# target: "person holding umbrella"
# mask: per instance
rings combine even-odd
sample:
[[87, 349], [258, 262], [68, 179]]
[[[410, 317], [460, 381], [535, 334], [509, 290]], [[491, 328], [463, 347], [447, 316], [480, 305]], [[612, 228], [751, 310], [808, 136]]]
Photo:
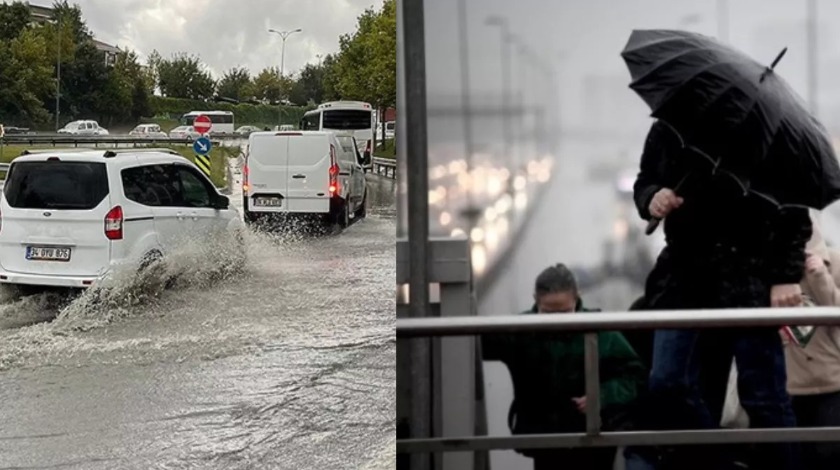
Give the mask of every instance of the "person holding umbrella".
[[[701, 34], [666, 30], [634, 30], [622, 54], [633, 78], [630, 86], [648, 104], [655, 119], [647, 138], [633, 194], [640, 217], [649, 221], [648, 234], [663, 220], [667, 242], [646, 282], [645, 295], [648, 309], [701, 309], [799, 306], [802, 299], [800, 283], [805, 261], [805, 246], [812, 233], [807, 207], [821, 209], [840, 197], [840, 168], [824, 129], [807, 111], [791, 89], [773, 70], [785, 51], [767, 68], [741, 53]], [[660, 429], [703, 429], [719, 427], [718, 410], [709, 410], [706, 397], [718, 398], [715, 391], [701, 392], [700, 374], [728, 374], [733, 356], [737, 365], [739, 398], [754, 428], [794, 427], [796, 423], [786, 388], [785, 358], [777, 327], [730, 330], [657, 330], [648, 390], [657, 406], [648, 410], [649, 426]], [[723, 450], [686, 445], [669, 452], [669, 468], [714, 470], [728, 467]], [[800, 469], [798, 445], [776, 444], [761, 447], [753, 468], [787, 470]]]

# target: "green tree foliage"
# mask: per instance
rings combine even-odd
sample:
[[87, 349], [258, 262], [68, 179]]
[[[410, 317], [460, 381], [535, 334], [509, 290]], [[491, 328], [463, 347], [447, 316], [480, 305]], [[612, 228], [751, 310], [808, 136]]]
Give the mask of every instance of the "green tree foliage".
[[244, 68], [232, 68], [224, 74], [218, 83], [217, 90], [217, 95], [238, 100], [250, 98], [253, 93], [253, 88], [251, 84], [251, 79], [249, 71]]
[[46, 56], [46, 40], [39, 30], [26, 28], [15, 38], [10, 41], [0, 41], [0, 116], [5, 116], [24, 125], [40, 124], [49, 120], [49, 113], [43, 108], [42, 103], [50, 94], [54, 86], [52, 75], [52, 68]]
[[289, 99], [292, 103], [299, 104], [317, 104], [322, 102], [324, 97], [324, 67], [308, 64], [301, 70], [298, 78], [293, 84], [289, 95]]
[[0, 43], [10, 41], [19, 36], [28, 25], [30, 21], [30, 12], [26, 4], [16, 2], [10, 4], [0, 3]]
[[254, 79], [252, 84], [253, 96], [258, 100], [275, 103], [279, 101], [284, 91], [284, 85], [280, 78], [279, 68], [275, 67], [267, 67], [262, 70]]
[[169, 59], [164, 59], [157, 65], [158, 83], [161, 93], [165, 96], [190, 98], [195, 99], [210, 99], [215, 93], [215, 83], [211, 75], [197, 57], [184, 53], [175, 54]]

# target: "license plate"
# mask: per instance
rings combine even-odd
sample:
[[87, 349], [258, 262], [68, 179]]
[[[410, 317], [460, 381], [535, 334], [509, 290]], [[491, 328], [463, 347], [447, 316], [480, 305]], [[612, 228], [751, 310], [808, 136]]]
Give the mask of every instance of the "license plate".
[[254, 198], [254, 206], [265, 207], [280, 207], [282, 203], [282, 198]]
[[29, 260], [57, 261], [61, 261], [65, 262], [70, 260], [71, 254], [71, 248], [53, 247], [39, 247], [29, 246], [26, 250], [26, 259]]

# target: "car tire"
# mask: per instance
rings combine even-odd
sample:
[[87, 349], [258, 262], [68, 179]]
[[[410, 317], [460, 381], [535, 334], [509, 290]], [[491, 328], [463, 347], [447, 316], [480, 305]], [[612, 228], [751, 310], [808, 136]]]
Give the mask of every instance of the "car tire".
[[367, 212], [367, 189], [365, 188], [364, 194], [360, 206], [356, 210], [354, 215], [356, 219], [366, 218]]
[[349, 204], [346, 200], [342, 200], [341, 207], [339, 211], [338, 218], [338, 225], [343, 229], [349, 227], [350, 223], [350, 208]]

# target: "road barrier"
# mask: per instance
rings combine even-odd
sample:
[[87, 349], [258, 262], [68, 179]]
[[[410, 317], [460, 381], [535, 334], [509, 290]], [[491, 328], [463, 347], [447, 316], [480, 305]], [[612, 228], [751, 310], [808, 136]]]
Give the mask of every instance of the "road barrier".
[[371, 162], [373, 173], [382, 176], [393, 179], [396, 179], [396, 171], [397, 165], [395, 159], [373, 157]]
[[473, 316], [397, 319], [396, 334], [398, 339], [434, 336], [458, 336], [494, 333], [514, 334], [532, 332], [584, 332], [584, 366], [587, 402], [585, 433], [575, 433], [503, 436], [463, 436], [397, 439], [397, 453], [430, 453], [564, 447], [590, 447], [644, 445], [679, 445], [732, 443], [815, 442], [840, 441], [840, 427], [767, 429], [726, 429], [616, 432], [601, 432], [598, 332], [610, 330], [672, 328], [734, 328], [755, 326], [804, 325], [840, 325], [840, 308], [829, 307], [787, 308], [733, 309], [712, 310], [581, 313], [570, 315], [535, 315]]
[[[31, 145], [72, 146], [76, 147], [93, 145], [94, 147], [107, 146], [134, 145], [132, 146], [162, 144], [173, 145], [192, 145], [195, 140], [187, 138], [151, 137], [140, 137], [125, 135], [87, 136], [52, 134], [22, 134], [18, 135], [7, 135], [1, 139], [5, 145]], [[217, 145], [221, 145], [245, 138], [238, 136], [212, 136], [210, 141]]]

